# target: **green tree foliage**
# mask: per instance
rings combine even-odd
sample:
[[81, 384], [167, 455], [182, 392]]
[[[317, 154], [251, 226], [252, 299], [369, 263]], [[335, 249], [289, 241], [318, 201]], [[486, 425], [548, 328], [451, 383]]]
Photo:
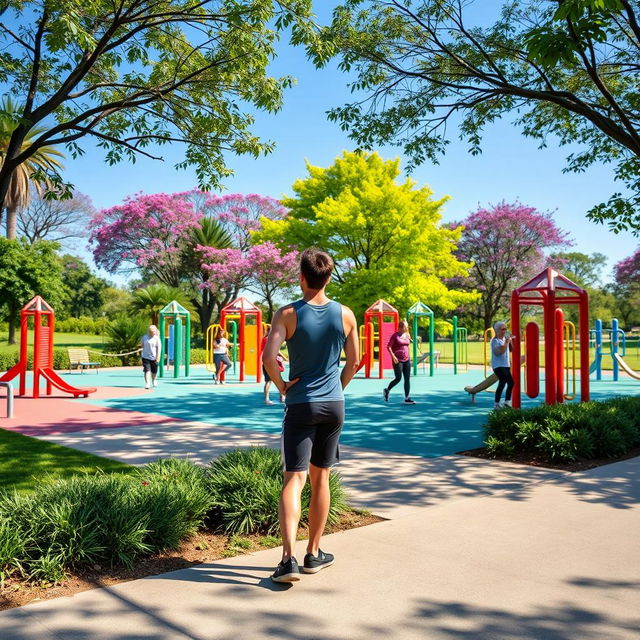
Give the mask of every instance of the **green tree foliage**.
[[566, 171], [582, 172], [595, 162], [615, 163], [615, 177], [627, 187], [627, 193], [614, 193], [608, 200], [591, 208], [588, 218], [607, 222], [614, 231], [629, 229], [640, 235], [640, 107], [637, 99], [639, 88], [640, 8], [636, 0], [507, 0], [496, 21], [488, 25], [483, 2], [465, 2], [461, 0], [345, 0], [335, 12], [332, 26], [325, 30], [322, 50], [310, 48], [318, 64], [325, 63], [331, 50], [342, 54], [341, 68], [351, 73], [357, 98], [351, 103], [330, 113], [362, 148], [399, 141], [415, 166], [444, 152], [455, 126], [473, 154], [480, 153], [484, 128], [501, 117], [511, 116], [524, 135], [537, 139], [542, 147], [551, 135], [563, 145], [581, 145], [568, 155]]
[[130, 307], [134, 312], [141, 312], [148, 317], [152, 324], [158, 325], [160, 310], [170, 302], [174, 300], [189, 310], [190, 304], [190, 297], [181, 289], [160, 283], [151, 285], [133, 291]]
[[65, 254], [60, 259], [63, 271], [63, 280], [65, 287], [65, 294], [64, 307], [68, 315], [76, 318], [83, 316], [97, 317], [105, 301], [104, 292], [108, 285], [107, 281], [95, 275], [83, 260], [75, 256]]
[[54, 308], [63, 301], [65, 295], [60, 262], [55, 252], [57, 244], [43, 241], [30, 245], [22, 239], [10, 240], [0, 237], [0, 309], [9, 322], [8, 344], [15, 344], [15, 330], [21, 308], [35, 295], [40, 295]]
[[[134, 161], [139, 155], [161, 160], [158, 145], [178, 143], [185, 145], [185, 155], [178, 168], [194, 167], [200, 186], [211, 187], [227, 174], [225, 152], [258, 155], [272, 150], [272, 142], [263, 142], [250, 132], [255, 108], [276, 112], [282, 105], [283, 91], [293, 83], [292, 77], [273, 78], [267, 74], [280, 32], [291, 25], [294, 42], [312, 36], [307, 22], [312, 0], [217, 0], [210, 2], [175, 0], [126, 0], [116, 3], [105, 0], [81, 3], [70, 0], [54, 0], [44, 3], [33, 0], [13, 0], [2, 5], [4, 22], [0, 24], [0, 77], [9, 91], [23, 103], [19, 120], [10, 137], [0, 172], [0, 206], [5, 206], [10, 178], [18, 167], [47, 145], [64, 145], [73, 157], [83, 154], [82, 142], [88, 139], [104, 150], [107, 162], [111, 164], [127, 159]], [[44, 171], [55, 185], [69, 189], [54, 166]], [[42, 128], [28, 147], [23, 146], [27, 135], [36, 127]]]
[[129, 307], [132, 298], [131, 293], [121, 288], [113, 286], [109, 286], [103, 291], [104, 302], [100, 311], [109, 321], [116, 317], [125, 313]]
[[590, 255], [580, 252], [556, 252], [551, 254], [550, 258], [556, 265], [559, 271], [581, 286], [587, 288], [599, 287], [602, 283], [602, 272], [607, 262], [607, 257], [603, 254], [596, 252]]
[[448, 229], [440, 226], [442, 208], [447, 198], [434, 200], [432, 191], [427, 187], [417, 188], [415, 182], [408, 179], [401, 183], [395, 182], [400, 173], [399, 161], [385, 161], [377, 154], [344, 152], [329, 168], [307, 166], [308, 176], [292, 185], [295, 195], [281, 201], [291, 212], [284, 220], [262, 220], [263, 231], [253, 236], [261, 241], [270, 240], [280, 245], [301, 250], [314, 245], [326, 250], [335, 258], [336, 267], [330, 293], [360, 314], [378, 298], [383, 298], [403, 311], [417, 300], [443, 311], [449, 311], [476, 298], [474, 294], [451, 290], [443, 283], [443, 279], [466, 275], [468, 265], [458, 261], [453, 254], [462, 229]]

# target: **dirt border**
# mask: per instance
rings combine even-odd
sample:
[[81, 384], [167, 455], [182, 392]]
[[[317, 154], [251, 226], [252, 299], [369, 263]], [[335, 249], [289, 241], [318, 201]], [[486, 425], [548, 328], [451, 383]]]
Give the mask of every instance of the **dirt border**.
[[[98, 565], [76, 572], [70, 572], [66, 581], [60, 583], [33, 584], [16, 577], [8, 578], [0, 592], [0, 611], [22, 606], [33, 602], [71, 596], [90, 589], [106, 587], [146, 577], [183, 569], [196, 565], [276, 547], [281, 544], [278, 538], [271, 536], [248, 535], [244, 536], [231, 536], [213, 533], [205, 530], [183, 543], [178, 550], [141, 558], [132, 569], [120, 567], [112, 569]], [[364, 511], [354, 510], [344, 515], [338, 523], [327, 527], [325, 534], [335, 533], [374, 524], [386, 519]], [[305, 527], [300, 527], [298, 539], [306, 539], [309, 533]], [[274, 554], [274, 568], [278, 559]]]
[[580, 460], [570, 463], [555, 463], [544, 460], [543, 458], [534, 454], [521, 453], [511, 457], [498, 457], [490, 455], [486, 447], [472, 449], [458, 452], [458, 455], [462, 455], [466, 456], [512, 463], [535, 467], [573, 472], [584, 471], [626, 460], [640, 456], [640, 447], [636, 447], [632, 449], [623, 456], [616, 458], [602, 458], [587, 460]]

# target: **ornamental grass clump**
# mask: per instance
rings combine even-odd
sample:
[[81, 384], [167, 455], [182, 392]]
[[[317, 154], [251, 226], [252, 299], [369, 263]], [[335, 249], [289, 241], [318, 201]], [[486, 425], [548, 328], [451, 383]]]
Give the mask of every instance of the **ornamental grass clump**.
[[132, 566], [138, 556], [176, 548], [182, 540], [194, 533], [202, 523], [212, 503], [205, 484], [204, 470], [185, 460], [169, 460], [151, 464], [132, 475], [104, 474], [77, 476], [57, 482], [42, 482], [31, 495], [5, 494], [0, 497], [0, 568], [3, 576], [17, 573], [29, 579], [53, 582], [61, 581], [67, 570], [95, 564]]
[[[253, 447], [246, 449], [235, 449], [224, 454], [210, 463], [208, 471], [208, 484], [214, 506], [211, 514], [211, 523], [214, 528], [229, 534], [251, 534], [255, 533], [272, 534], [278, 530], [278, 507], [282, 482], [282, 464], [279, 450], [261, 447]], [[332, 470], [330, 477], [331, 500], [328, 520], [330, 524], [337, 522], [341, 514], [348, 510], [347, 496], [339, 474]], [[302, 508], [301, 523], [307, 524], [310, 498], [310, 486], [307, 481], [302, 493]]]
[[501, 411], [490, 414], [485, 430], [486, 434], [485, 444], [489, 453], [495, 457], [511, 457], [524, 454], [541, 458], [546, 461], [567, 463], [579, 460], [620, 457], [635, 447], [640, 446], [640, 397], [623, 397], [585, 403], [570, 403], [555, 405], [540, 405], [530, 409]]

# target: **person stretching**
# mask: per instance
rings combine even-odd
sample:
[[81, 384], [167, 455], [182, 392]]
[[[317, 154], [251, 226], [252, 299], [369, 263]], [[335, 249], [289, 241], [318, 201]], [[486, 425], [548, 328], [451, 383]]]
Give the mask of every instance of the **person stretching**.
[[404, 376], [404, 392], [405, 396], [404, 401], [405, 404], [415, 404], [410, 395], [410, 383], [411, 363], [409, 353], [409, 345], [411, 341], [408, 324], [406, 321], [401, 321], [396, 332], [392, 334], [387, 344], [387, 349], [391, 356], [395, 376], [393, 381], [383, 390], [384, 401], [388, 401], [391, 389], [399, 383]]
[[[281, 560], [271, 577], [274, 582], [283, 583], [299, 581], [300, 571], [294, 553], [301, 510], [301, 495], [308, 473], [311, 486], [311, 498], [309, 512], [309, 535], [303, 567], [303, 572], [314, 574], [334, 563], [334, 556], [320, 549], [320, 541], [327, 519], [331, 501], [329, 480], [331, 467], [339, 461], [338, 443], [344, 420], [344, 389], [357, 371], [359, 343], [356, 320], [352, 310], [326, 297], [325, 289], [330, 279], [334, 264], [329, 255], [317, 249], [307, 249], [302, 253], [300, 263], [300, 281], [303, 299], [280, 308], [274, 316], [263, 359], [266, 371], [286, 401], [281, 444], [284, 477], [279, 506], [279, 520], [283, 546]], [[282, 379], [276, 358], [285, 339], [288, 347], [290, 362], [290, 379], [286, 382]], [[341, 352], [344, 348], [346, 359], [345, 366], [340, 373]]]
[[514, 382], [511, 372], [509, 358], [509, 352], [514, 336], [507, 336], [507, 328], [505, 322], [499, 321], [494, 324], [495, 337], [491, 340], [491, 365], [493, 370], [499, 381], [495, 393], [495, 400], [494, 409], [501, 408], [500, 401], [503, 390], [506, 387], [504, 407], [511, 407], [511, 398]]
[[151, 324], [148, 328], [148, 333], [141, 337], [142, 352], [141, 356], [142, 360], [145, 384], [145, 389], [149, 389], [152, 386], [157, 388], [157, 383], [156, 378], [158, 370], [158, 364], [160, 360], [160, 351], [161, 345], [157, 327]]

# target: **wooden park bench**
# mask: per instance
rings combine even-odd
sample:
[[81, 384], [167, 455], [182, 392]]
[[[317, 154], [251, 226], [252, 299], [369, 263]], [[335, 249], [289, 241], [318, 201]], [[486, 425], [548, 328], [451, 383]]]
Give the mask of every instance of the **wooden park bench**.
[[68, 348], [69, 366], [69, 373], [74, 368], [80, 369], [80, 373], [84, 373], [85, 368], [89, 369], [92, 367], [96, 367], [96, 373], [99, 373], [100, 362], [94, 361], [90, 361], [88, 350], [85, 348]]

